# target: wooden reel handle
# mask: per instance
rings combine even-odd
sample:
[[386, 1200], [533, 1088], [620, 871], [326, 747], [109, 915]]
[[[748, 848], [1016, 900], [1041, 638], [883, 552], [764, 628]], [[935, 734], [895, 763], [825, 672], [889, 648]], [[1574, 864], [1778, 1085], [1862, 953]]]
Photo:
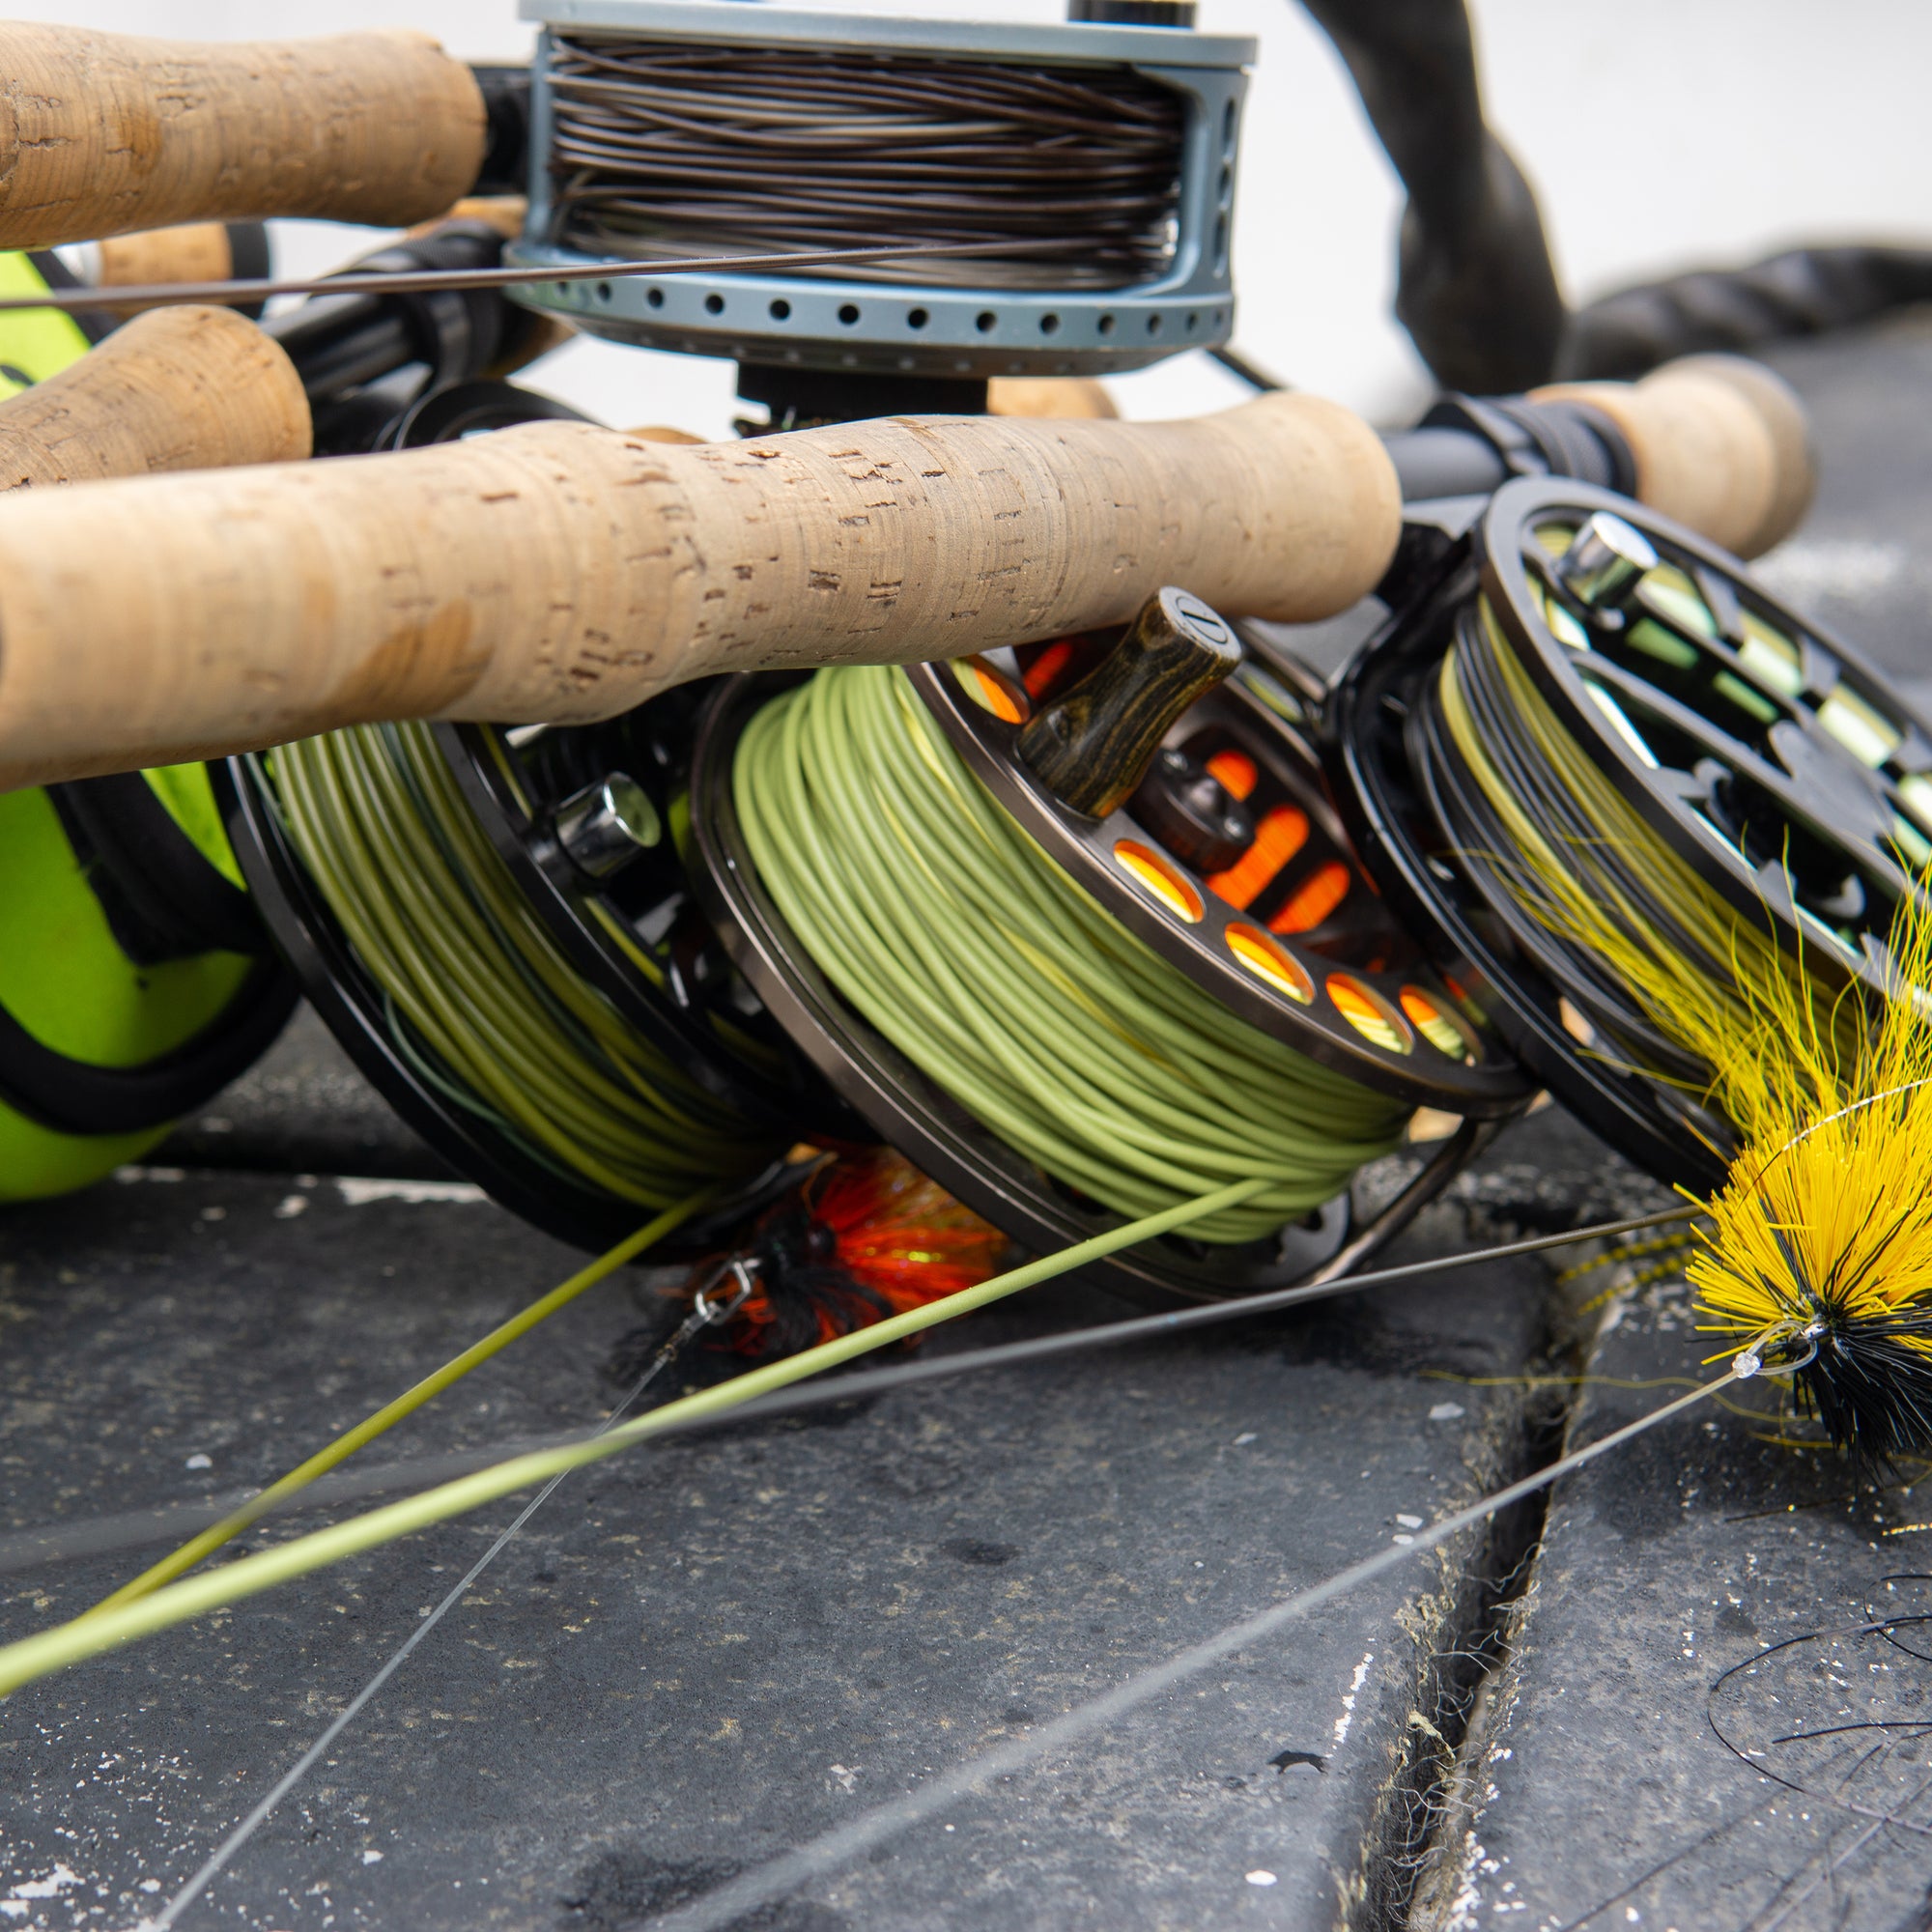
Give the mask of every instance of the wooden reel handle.
[[1378, 582], [1393, 553], [1401, 519], [1397, 476], [1375, 433], [1343, 408], [1301, 395], [1272, 395], [1214, 416], [1167, 424], [901, 417], [724, 443], [673, 446], [575, 423], [537, 423], [443, 448], [15, 496], [0, 515], [0, 787], [261, 747], [356, 722], [416, 718], [582, 722], [615, 715], [673, 684], [716, 671], [943, 657], [1125, 620], [1163, 582], [1183, 585], [1223, 612], [1309, 621], [1346, 608]]
[[[300, 380], [283, 350], [251, 323], [225, 308], [183, 305], [148, 311], [110, 335], [102, 344], [47, 380], [0, 404], [0, 491], [172, 471], [300, 460], [310, 449], [311, 418]], [[111, 571], [113, 560], [104, 553], [99, 564]]]
[[372, 31], [305, 41], [201, 44], [9, 22], [0, 34], [0, 248], [39, 248], [186, 222], [301, 216], [389, 226], [424, 219], [447, 208], [473, 185], [486, 150], [485, 109], [473, 75], [425, 35]]
[[1757, 557], [1792, 532], [1808, 507], [1815, 488], [1815, 473], [1804, 406], [1786, 384], [1764, 365], [1729, 355], [1703, 355], [1668, 363], [1632, 385], [1612, 383], [1561, 384], [1533, 392], [1532, 400], [1571, 399], [1594, 406], [1614, 422], [1630, 445], [1637, 467], [1637, 496], [1642, 501], [1745, 558]]

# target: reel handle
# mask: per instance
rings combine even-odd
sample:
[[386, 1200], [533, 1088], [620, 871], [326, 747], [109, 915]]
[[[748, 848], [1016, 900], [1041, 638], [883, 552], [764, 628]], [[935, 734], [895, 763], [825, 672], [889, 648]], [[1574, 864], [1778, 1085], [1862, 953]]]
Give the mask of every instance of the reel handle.
[[1169, 728], [1199, 696], [1228, 675], [1241, 662], [1242, 650], [1232, 629], [1213, 611], [1187, 592], [1169, 585], [1150, 598], [1113, 650], [1086, 676], [1026, 723], [1015, 743], [1018, 755], [1066, 807], [1096, 819], [1105, 817], [1137, 789]]
[[300, 216], [397, 227], [440, 213], [471, 189], [484, 159], [487, 125], [482, 96], [469, 69], [422, 34], [383, 30], [298, 41], [200, 44], [27, 23], [0, 25], [0, 71], [10, 83], [0, 94], [0, 248], [39, 248], [181, 223]]
[[1530, 401], [1573, 400], [1593, 406], [1611, 420], [1628, 443], [1637, 469], [1637, 498], [1745, 559], [1760, 555], [1796, 528], [1809, 506], [1817, 482], [1806, 419], [1797, 394], [1769, 368], [1746, 358], [1713, 354], [1684, 358], [1664, 365], [1634, 384], [1600, 383], [1557, 384], [1531, 392]]
[[354, 723], [422, 718], [574, 723], [611, 717], [678, 683], [716, 672], [846, 663], [914, 662], [1125, 622], [1161, 583], [1183, 582], [1220, 611], [1307, 621], [1344, 610], [1381, 579], [1400, 534], [1395, 471], [1374, 431], [1337, 404], [1284, 393], [1202, 419], [1157, 424], [987, 418], [898, 418], [682, 447], [582, 424], [543, 423], [400, 454], [100, 485], [84, 493], [17, 496], [0, 517], [0, 787], [269, 746]]
[[[0, 491], [172, 471], [300, 460], [310, 452], [310, 417], [300, 381], [287, 355], [252, 324], [227, 308], [183, 305], [145, 311], [51, 378], [0, 404]], [[97, 556], [97, 568], [118, 569], [110, 550]]]

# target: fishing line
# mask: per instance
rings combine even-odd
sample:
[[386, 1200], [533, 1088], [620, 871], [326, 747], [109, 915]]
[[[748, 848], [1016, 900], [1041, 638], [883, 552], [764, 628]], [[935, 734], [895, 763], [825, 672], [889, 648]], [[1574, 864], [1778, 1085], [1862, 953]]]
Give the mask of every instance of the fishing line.
[[[728, 1301], [707, 1302], [707, 1290], [697, 1295], [693, 1312], [659, 1350], [644, 1375], [597, 1432], [574, 1445], [566, 1460], [561, 1459], [540, 1491], [469, 1571], [401, 1645], [289, 1771], [238, 1826], [169, 1904], [156, 1922], [158, 1927], [170, 1926], [228, 1864], [285, 1798], [324, 1755], [450, 1609], [460, 1603], [469, 1588], [574, 1468], [595, 1458], [588, 1452], [618, 1429], [622, 1416], [651, 1380], [697, 1330], [726, 1319], [752, 1292], [754, 1277], [742, 1262], [732, 1266], [737, 1282], [735, 1297]], [[1109, 1720], [1236, 1649], [1335, 1596], [1371, 1578], [1389, 1566], [1388, 1555], [1401, 1556], [1434, 1545], [1585, 1463], [1645, 1428], [1655, 1425], [1728, 1383], [1757, 1372], [1758, 1359], [1741, 1354], [1726, 1376], [1681, 1398], [1596, 1444], [1572, 1455], [1537, 1476], [1495, 1494], [1435, 1526], [1417, 1539], [1416, 1545], [1382, 1553], [1248, 1623], [1151, 1672], [1046, 1728], [1065, 1736], [1025, 1741], [1040, 1749]], [[965, 1773], [965, 1783], [942, 1779], [940, 1787], [925, 1787], [914, 1797], [927, 1809], [1005, 1768], [982, 1759]], [[967, 1291], [954, 1299], [980, 1305], [1028, 1285], [1053, 1271], [1050, 1264], [1037, 1264], [978, 1291]], [[838, 1853], [838, 1862], [922, 1815], [917, 1807], [902, 1817], [903, 1804], [872, 1815], [876, 1833]], [[931, 1324], [952, 1311], [943, 1304], [935, 1304], [879, 1327], [903, 1328], [909, 1332]], [[876, 1327], [809, 1353], [819, 1356], [841, 1350], [848, 1355], [862, 1351], [851, 1344], [870, 1342], [881, 1330]], [[1189, 1311], [1192, 1316], [1227, 1320], [1243, 1311], [1224, 1306]], [[670, 1405], [668, 1408], [696, 1413], [705, 1403], [702, 1396]], [[1533, 1250], [1552, 1245], [1561, 1237], [1543, 1237], [1510, 1247]], [[1440, 1265], [1433, 1262], [1384, 1273], [1400, 1276]], [[739, 1382], [775, 1380], [782, 1378], [770, 1372], [755, 1372]], [[848, 1384], [836, 1391], [818, 1391], [850, 1401], [859, 1392]], [[1117, 1323], [1106, 1339], [1118, 1339], [1118, 1329], [1146, 1327], [1146, 1323]], [[958, 1372], [967, 1358], [930, 1365]], [[982, 1357], [1013, 1355], [1013, 1349], [980, 1351]], [[805, 1358], [797, 1357], [778, 1367], [781, 1372], [794, 1371]], [[833, 1841], [825, 1840], [794, 1858], [808, 1858]], [[1052, 1341], [1099, 1339], [1092, 1330], [1082, 1337], [1046, 1339]], [[758, 1412], [755, 1408], [732, 1419], [746, 1421]], [[1593, 1231], [1578, 1231], [1566, 1238], [1587, 1237]], [[724, 1389], [705, 1392], [713, 1397], [732, 1390], [728, 1383]], [[625, 1436], [637, 1440], [638, 1431], [625, 1430]], [[796, 1879], [780, 1879], [772, 1882], [794, 1884]], [[1152, 1325], [1167, 1325], [1161, 1317]], [[1653, 1225], [1661, 1216], [1645, 1218]], [[842, 1842], [844, 1834], [832, 1834]], [[750, 1904], [762, 1902], [763, 1894]]]
[[[1342, 1294], [1656, 1226], [1701, 1211], [1693, 1206], [1681, 1208], [1282, 1291], [1241, 1302], [1218, 1302], [905, 1363], [752, 1401], [726, 1414], [696, 1417], [665, 1426], [666, 1438], [777, 1421], [823, 1407], [875, 1399], [909, 1387], [991, 1369], [1020, 1367], [1103, 1348], [1123, 1346], [1275, 1312]], [[223, 1512], [174, 1509], [134, 1520], [117, 1517], [75, 1525], [51, 1525], [0, 1539], [0, 1575], [53, 1561], [104, 1554], [162, 1539], [188, 1520], [218, 1520]], [[454, 1455], [416, 1459], [317, 1484], [298, 1498], [289, 1497], [263, 1514], [274, 1516], [413, 1486], [413, 1479], [441, 1482], [492, 1467], [510, 1458], [565, 1449], [580, 1439], [574, 1433]]]
[[1124, 1215], [1141, 1215], [1236, 1178], [1276, 1177], [1239, 1208], [1193, 1225], [1196, 1239], [1226, 1244], [1253, 1240], [1338, 1194], [1360, 1166], [1398, 1146], [1406, 1109], [1247, 1026], [1127, 932], [1024, 835], [972, 778], [896, 668], [852, 667], [826, 670], [760, 711], [741, 739], [734, 770], [739, 813], [761, 878], [810, 952], [857, 1009], [949, 1095], [1055, 1179]]
[[[342, 973], [310, 980], [311, 994], [341, 1003], [345, 979], [360, 983], [368, 1024], [443, 1117], [468, 1121], [499, 1161], [516, 1160], [538, 1224], [555, 1227], [573, 1200], [586, 1201], [605, 1225], [640, 1208], [661, 1212], [722, 1179], [749, 1179], [768, 1168], [789, 1138], [744, 1113], [671, 1060], [582, 976], [534, 912], [465, 798], [427, 725], [364, 726], [297, 743], [248, 763], [312, 889], [319, 893], [348, 950]], [[275, 898], [269, 917], [286, 919], [286, 906]]]
[[[267, 1795], [257, 1804], [152, 1921], [156, 1932], [165, 1932], [233, 1860], [416, 1649], [516, 1538], [570, 1472], [559, 1469], [513, 1520], [449, 1592], [438, 1603]], [[732, 1292], [713, 1299], [710, 1287], [697, 1293], [691, 1315], [667, 1338], [640, 1376], [588, 1439], [593, 1441], [617, 1426], [656, 1378], [701, 1329], [726, 1321], [753, 1291], [751, 1277], [739, 1267]]]
[[993, 1780], [1013, 1775], [1043, 1754], [1062, 1749], [1252, 1645], [1573, 1473], [1600, 1457], [1675, 1417], [1754, 1371], [1735, 1364], [1726, 1374], [1415, 1533], [1412, 1544], [1393, 1545], [1137, 1675], [1081, 1706], [923, 1783], [919, 1788], [714, 1889], [698, 1900], [649, 1920], [655, 1932], [716, 1932], [849, 1862]]
[[622, 1450], [686, 1418], [716, 1413], [895, 1343], [1048, 1279], [1074, 1271], [1101, 1256], [1226, 1209], [1269, 1184], [1257, 1179], [1238, 1182], [1107, 1232], [1061, 1252], [685, 1397], [596, 1440], [551, 1453], [523, 1457], [341, 1524], [239, 1559], [215, 1572], [184, 1577], [133, 1602], [0, 1647], [0, 1696], [42, 1675], [303, 1575]]
[[[553, 30], [547, 50], [554, 232], [561, 245], [602, 255], [668, 245], [769, 249], [787, 240], [840, 249], [893, 241], [984, 244], [976, 276], [987, 288], [1105, 288], [1154, 279], [1172, 260], [1182, 170], [1183, 109], [1178, 93], [1123, 66], [1053, 69], [866, 48], [663, 43], [628, 36]], [[895, 280], [943, 282], [955, 278], [914, 263], [880, 264]]]
[[141, 1598], [194, 1567], [264, 1516], [282, 1507], [323, 1476], [651, 1246], [709, 1204], [721, 1190], [702, 1190], [663, 1213], [326, 1446], [82, 1614], [92, 1616]]

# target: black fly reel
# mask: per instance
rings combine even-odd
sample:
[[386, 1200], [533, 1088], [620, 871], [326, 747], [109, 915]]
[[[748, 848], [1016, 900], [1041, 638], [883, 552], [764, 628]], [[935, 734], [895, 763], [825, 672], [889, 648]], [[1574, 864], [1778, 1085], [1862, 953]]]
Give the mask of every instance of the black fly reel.
[[[392, 855], [398, 878], [445, 863], [456, 872], [496, 871], [499, 924], [538, 926], [554, 975], [568, 980], [565, 1033], [581, 1036], [584, 1010], [609, 1016], [627, 1047], [687, 1093], [707, 1124], [743, 1141], [725, 1151], [721, 1178], [740, 1182], [724, 1204], [691, 1222], [657, 1253], [706, 1251], [796, 1178], [780, 1156], [810, 1124], [843, 1119], [763, 1013], [691, 904], [680, 846], [689, 820], [684, 780], [703, 688], [686, 686], [612, 721], [582, 726], [448, 724], [425, 728], [417, 756], [437, 762], [452, 782], [424, 843]], [[319, 1013], [372, 1084], [448, 1163], [524, 1219], [580, 1246], [606, 1248], [644, 1219], [635, 1201], [616, 1197], [480, 1105], [398, 1013], [394, 994], [299, 847], [270, 756], [230, 760], [227, 796], [242, 863], [276, 939]], [[500, 383], [479, 382], [438, 392], [406, 418], [395, 438], [400, 446], [444, 441], [577, 412]], [[458, 832], [472, 833], [493, 858], [460, 848]], [[383, 813], [354, 810], [366, 838]], [[423, 794], [420, 771], [403, 792]]]
[[[1411, 523], [1395, 575], [1398, 608], [1339, 682], [1329, 715], [1337, 783], [1356, 843], [1400, 918], [1431, 942], [1442, 972], [1491, 1016], [1523, 1064], [1598, 1133], [1665, 1180], [1711, 1187], [1721, 1180], [1735, 1133], [1698, 1100], [1702, 1072], [1638, 1008], [1605, 964], [1571, 943], [1526, 901], [1510, 823], [1497, 807], [1496, 780], [1554, 848], [1590, 852], [1638, 902], [1648, 883], [1629, 840], [1611, 839], [1579, 792], [1578, 772], [1601, 774], [1663, 848], [1688, 867], [1721, 918], [1760, 931], [1823, 985], [1889, 985], [1887, 939], [1896, 906], [1932, 856], [1932, 736], [1873, 667], [1756, 585], [1736, 559], [1632, 501], [1573, 481], [1516, 481], [1472, 514], [1448, 505], [1449, 524]], [[1697, 909], [1663, 901], [1646, 907], [1667, 936], [1691, 929]], [[1457, 717], [1445, 696], [1444, 658], [1452, 651]], [[1492, 775], [1487, 790], [1468, 754], [1474, 744]]]
[[[1350, 1238], [1347, 1192], [1266, 1239], [1225, 1248], [1172, 1236], [1113, 1257], [1088, 1273], [1127, 1293], [1200, 1300], [1236, 1295], [1342, 1270], [1393, 1234], [1532, 1092], [1485, 1020], [1435, 969], [1390, 916], [1349, 845], [1312, 744], [1320, 682], [1278, 657], [1266, 664], [1198, 600], [1168, 590], [1123, 634], [1074, 638], [910, 668], [909, 681], [973, 776], [1042, 850], [1127, 930], [1246, 1022], [1406, 1108], [1430, 1107], [1461, 1117], [1463, 1128], [1391, 1209]], [[745, 977], [830, 1084], [878, 1133], [966, 1204], [1034, 1252], [1071, 1245], [1119, 1218], [1050, 1177], [981, 1123], [855, 1011], [807, 952], [757, 875], [733, 792], [733, 758], [752, 716], [797, 678], [779, 674], [730, 681], [711, 699], [692, 779], [696, 890]]]

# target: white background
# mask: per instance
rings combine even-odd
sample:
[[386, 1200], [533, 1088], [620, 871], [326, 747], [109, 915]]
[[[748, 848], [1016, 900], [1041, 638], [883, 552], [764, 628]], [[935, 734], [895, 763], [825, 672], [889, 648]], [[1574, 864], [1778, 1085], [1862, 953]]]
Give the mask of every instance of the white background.
[[[1575, 300], [1678, 267], [1734, 265], [1792, 242], [1862, 239], [1932, 242], [1932, 118], [1925, 92], [1932, 62], [1932, 4], [1911, 0], [1472, 0], [1490, 117], [1538, 186], [1565, 289]], [[1262, 44], [1246, 125], [1236, 256], [1240, 307], [1236, 345], [1294, 384], [1332, 395], [1387, 422], [1400, 421], [1425, 392], [1420, 367], [1389, 315], [1399, 192], [1334, 54], [1291, 0], [1201, 0], [1204, 29], [1256, 36]], [[15, 0], [14, 15], [187, 38], [277, 37], [376, 25], [420, 26], [467, 58], [520, 58], [532, 38], [508, 0]], [[724, 435], [731, 410], [729, 367], [582, 342], [545, 363], [536, 382], [605, 419], [627, 424], [668, 419], [701, 434]], [[1172, 414], [1236, 398], [1239, 387], [1197, 355], [1116, 384], [1128, 414]], [[1057, 19], [1062, 11], [1042, 0], [886, 0], [864, 11]], [[297, 270], [329, 266], [368, 241], [364, 234], [277, 234], [278, 260]]]

